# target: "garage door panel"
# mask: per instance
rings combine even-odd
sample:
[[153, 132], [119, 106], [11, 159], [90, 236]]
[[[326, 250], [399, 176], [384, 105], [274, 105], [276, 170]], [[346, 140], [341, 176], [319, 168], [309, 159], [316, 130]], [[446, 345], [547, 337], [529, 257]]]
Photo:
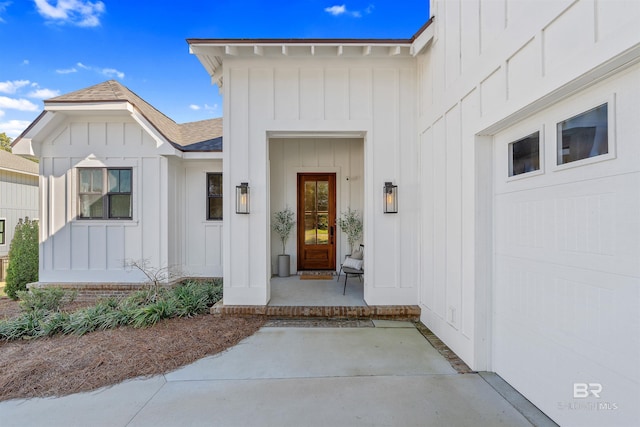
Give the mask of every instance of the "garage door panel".
[[496, 254], [516, 256], [553, 264], [569, 265], [573, 267], [632, 276], [640, 276], [640, 264], [637, 258], [640, 248], [638, 221], [632, 221], [640, 215], [640, 174], [628, 174], [593, 181], [587, 186], [582, 182], [496, 195], [495, 202], [496, 241], [495, 246]]
[[[522, 332], [541, 334], [553, 346], [566, 346], [580, 353], [588, 354], [606, 364], [615, 364], [620, 373], [640, 376], [640, 369], [634, 361], [637, 355], [627, 350], [630, 344], [640, 349], [640, 325], [636, 322], [640, 290], [636, 279], [602, 272], [587, 271], [560, 265], [550, 265], [508, 256], [499, 256], [497, 260], [494, 316], [496, 320], [496, 325], [507, 324]], [[496, 345], [504, 341], [504, 336], [496, 334]], [[630, 327], [635, 333], [621, 335], [620, 331], [629, 331]]]

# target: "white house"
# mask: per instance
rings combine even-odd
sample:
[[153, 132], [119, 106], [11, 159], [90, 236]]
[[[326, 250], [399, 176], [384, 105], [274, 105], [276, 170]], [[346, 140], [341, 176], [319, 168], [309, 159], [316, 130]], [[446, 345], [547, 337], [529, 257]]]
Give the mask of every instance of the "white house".
[[[192, 275], [223, 275], [225, 305], [267, 305], [280, 241], [270, 232], [270, 214], [289, 205], [299, 213], [299, 234], [333, 224], [334, 215], [349, 208], [363, 211], [367, 262], [363, 297], [369, 305], [420, 305], [422, 321], [475, 370], [494, 371], [561, 425], [635, 425], [640, 417], [640, 215], [640, 69], [640, 1], [590, 0], [527, 1], [523, 0], [433, 1], [430, 9], [433, 17], [413, 38], [396, 40], [310, 39], [189, 39], [190, 48], [224, 94], [223, 150], [192, 152], [183, 137], [190, 124], [178, 126], [125, 89], [111, 100], [70, 94], [46, 102], [44, 114], [21, 136], [14, 149], [42, 157], [41, 186], [43, 209], [41, 281], [126, 282], [140, 280], [119, 263], [123, 258], [150, 258], [158, 265], [179, 264]], [[334, 240], [290, 239], [288, 247], [294, 269], [332, 269], [348, 250], [345, 238], [334, 228]], [[106, 204], [100, 207], [104, 219], [83, 220], [84, 168], [102, 171], [103, 190], [94, 195], [123, 197], [128, 217], [110, 220]], [[222, 221], [206, 220], [208, 176], [222, 171]], [[130, 194], [104, 193], [112, 169], [124, 172], [132, 184]], [[247, 182], [250, 199], [249, 214], [236, 214], [236, 188]], [[398, 213], [384, 213], [385, 184], [397, 185]], [[327, 206], [301, 207], [307, 189], [329, 195]]]
[[[34, 219], [38, 219], [38, 164], [34, 162], [0, 149], [0, 263], [7, 258], [15, 228], [19, 220], [28, 217]], [[9, 264], [0, 264], [0, 282], [5, 278], [5, 267]]]

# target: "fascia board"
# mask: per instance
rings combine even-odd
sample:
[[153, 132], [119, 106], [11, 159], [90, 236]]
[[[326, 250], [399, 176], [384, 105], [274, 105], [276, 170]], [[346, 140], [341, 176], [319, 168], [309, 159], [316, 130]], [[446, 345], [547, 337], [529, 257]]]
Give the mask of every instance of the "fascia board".
[[15, 143], [12, 147], [12, 151], [14, 154], [38, 157], [38, 156], [35, 152], [34, 139], [38, 142], [44, 139], [48, 133], [60, 124], [65, 118], [64, 114], [47, 111], [26, 133], [26, 134]]
[[144, 116], [135, 111], [131, 112], [131, 117], [153, 138], [156, 143], [156, 148], [158, 149], [158, 153], [162, 155], [175, 155], [177, 150], [173, 146]]

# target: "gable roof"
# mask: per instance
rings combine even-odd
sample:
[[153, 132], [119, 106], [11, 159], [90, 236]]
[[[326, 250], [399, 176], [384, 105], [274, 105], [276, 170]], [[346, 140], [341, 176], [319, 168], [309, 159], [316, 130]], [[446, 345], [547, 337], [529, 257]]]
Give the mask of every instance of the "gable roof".
[[13, 172], [21, 173], [35, 176], [39, 175], [39, 164], [30, 160], [24, 158], [20, 156], [15, 155], [7, 151], [0, 150], [0, 170], [7, 170]]
[[222, 151], [222, 118], [218, 118], [186, 123], [178, 124], [122, 84], [114, 80], [110, 80], [99, 84], [49, 99], [44, 102], [45, 106], [56, 104], [68, 104], [128, 102], [161, 134], [175, 147], [182, 151]]

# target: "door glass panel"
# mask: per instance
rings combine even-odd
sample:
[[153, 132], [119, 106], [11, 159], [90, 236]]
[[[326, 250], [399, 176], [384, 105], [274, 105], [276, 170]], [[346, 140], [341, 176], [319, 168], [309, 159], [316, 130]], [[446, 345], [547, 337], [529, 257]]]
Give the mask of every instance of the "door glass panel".
[[315, 217], [315, 213], [305, 213], [305, 244], [316, 244], [316, 238]]
[[329, 185], [328, 181], [317, 181], [317, 210], [320, 211], [327, 212], [329, 208]]
[[310, 212], [315, 211], [316, 199], [316, 187], [315, 182], [305, 182], [305, 211]]
[[317, 244], [321, 244], [324, 245], [329, 244], [329, 240], [328, 213], [317, 213]]

